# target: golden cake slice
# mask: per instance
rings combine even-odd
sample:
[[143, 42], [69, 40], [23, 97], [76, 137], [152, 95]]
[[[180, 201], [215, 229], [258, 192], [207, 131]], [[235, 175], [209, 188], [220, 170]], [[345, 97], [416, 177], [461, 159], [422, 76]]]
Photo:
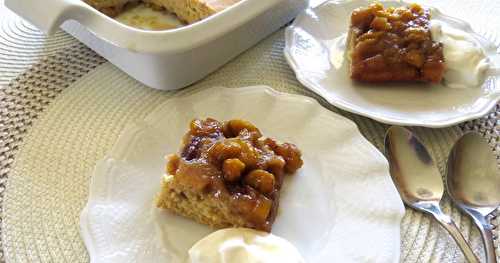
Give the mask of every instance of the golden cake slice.
[[166, 174], [162, 181], [161, 191], [157, 199], [157, 206], [215, 228], [234, 227], [246, 227], [269, 232], [275, 219], [279, 203], [279, 196], [285, 174], [292, 174], [303, 165], [300, 152], [295, 145], [287, 143], [279, 143], [272, 139], [263, 137], [260, 131], [251, 123], [241, 120], [233, 120], [222, 122], [209, 118], [205, 120], [196, 119], [191, 122], [189, 130], [183, 139], [180, 153], [169, 155], [166, 167]]
[[119, 14], [128, 3], [132, 3], [143, 2], [151, 6], [156, 9], [164, 9], [176, 15], [182, 21], [190, 24], [208, 17], [227, 8], [242, 0], [83, 0], [87, 3], [106, 14], [113, 17]]
[[412, 4], [407, 7], [390, 8], [384, 9], [381, 3], [374, 3], [367, 7], [355, 9], [352, 13], [347, 43], [350, 57], [350, 75], [353, 80], [372, 82], [409, 81], [438, 83], [442, 80], [445, 70], [445, 64], [442, 44], [432, 40], [430, 29], [430, 11], [416, 4]]
[[85, 2], [102, 12], [109, 16], [113, 17], [117, 15], [122, 11], [126, 4], [138, 2], [140, 0], [84, 0], [84, 3]]
[[176, 14], [179, 19], [186, 23], [190, 24], [208, 17], [227, 8], [242, 0], [144, 0], [144, 2], [149, 3], [156, 7], [164, 8], [168, 11]]

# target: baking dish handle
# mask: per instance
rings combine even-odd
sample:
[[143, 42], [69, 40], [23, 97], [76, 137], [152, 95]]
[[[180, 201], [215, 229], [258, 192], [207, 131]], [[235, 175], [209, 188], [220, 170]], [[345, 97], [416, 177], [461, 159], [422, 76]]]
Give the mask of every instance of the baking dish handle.
[[68, 19], [68, 14], [72, 8], [82, 6], [83, 1], [67, 0], [52, 0], [48, 1], [40, 0], [5, 0], [5, 6], [27, 20], [41, 30], [49, 35], [54, 33], [64, 21]]

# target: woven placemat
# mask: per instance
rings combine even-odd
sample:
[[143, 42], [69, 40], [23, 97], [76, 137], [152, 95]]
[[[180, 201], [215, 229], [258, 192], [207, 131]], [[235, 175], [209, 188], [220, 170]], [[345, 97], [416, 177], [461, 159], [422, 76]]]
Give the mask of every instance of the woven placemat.
[[35, 27], [22, 19], [7, 9], [3, 5], [3, 0], [0, 0], [0, 87], [7, 85], [14, 78], [40, 60], [49, 55], [55, 54], [62, 49], [66, 48], [77, 43], [77, 41], [67, 34], [61, 31], [57, 32], [54, 36], [48, 38]]
[[[23, 142], [23, 138], [28, 129], [37, 118], [40, 113], [51, 103], [58, 94], [76, 80], [84, 75], [98, 65], [106, 61], [89, 49], [82, 45], [76, 45], [56, 55], [50, 56], [42, 59], [29, 70], [19, 75], [7, 85], [0, 88], [0, 204], [3, 203], [3, 196], [5, 189], [5, 184], [17, 151]], [[1, 214], [0, 219], [2, 224], [0, 230], [4, 229], [4, 221], [3, 206], [0, 206], [0, 210]], [[2, 261], [4, 254], [4, 249], [0, 250], [0, 262]], [[2, 231], [0, 241], [3, 249], [4, 241]], [[78, 53], [80, 56], [73, 56]]]
[[[47, 48], [42, 52], [24, 57], [23, 61], [32, 60], [16, 68], [2, 65], [0, 72], [7, 72], [0, 80], [11, 81], [0, 89], [0, 197], [6, 196], [1, 205], [2, 225], [1, 234], [3, 251], [2, 256], [10, 262], [88, 262], [88, 257], [78, 232], [78, 215], [86, 200], [88, 179], [94, 164], [110, 149], [123, 127], [131, 122], [140, 120], [156, 106], [166, 99], [198, 89], [221, 85], [233, 88], [261, 84], [268, 85], [280, 91], [301, 94], [316, 98], [322, 105], [355, 121], [364, 135], [381, 150], [383, 146], [383, 134], [388, 126], [334, 108], [299, 84], [282, 56], [283, 35], [281, 31], [276, 33], [201, 82], [187, 89], [175, 92], [162, 92], [149, 89], [131, 79], [90, 50], [61, 32], [52, 40], [65, 48]], [[428, 217], [408, 209], [402, 223], [402, 251], [401, 258], [403, 262], [455, 262], [463, 260], [460, 252], [449, 236], [434, 222]], [[499, 106], [483, 118], [445, 129], [414, 129], [429, 147], [440, 168], [444, 172], [443, 162], [453, 142], [466, 131], [472, 130], [482, 133], [499, 154], [498, 127]], [[463, 233], [470, 241], [476, 253], [483, 256], [482, 247], [478, 232], [467, 217], [463, 216], [446, 199], [442, 204], [445, 211], [453, 216]], [[31, 41], [37, 44], [45, 39], [38, 33], [31, 38], [19, 33], [20, 37], [10, 39], [11, 53], [26, 49]], [[11, 61], [12, 54], [6, 52], [0, 44], [0, 62]], [[37, 31], [27, 24], [19, 21], [13, 24], [25, 31]], [[31, 65], [30, 69], [12, 80], [12, 77]], [[496, 34], [484, 33], [496, 41]], [[26, 43], [21, 48], [18, 43]]]

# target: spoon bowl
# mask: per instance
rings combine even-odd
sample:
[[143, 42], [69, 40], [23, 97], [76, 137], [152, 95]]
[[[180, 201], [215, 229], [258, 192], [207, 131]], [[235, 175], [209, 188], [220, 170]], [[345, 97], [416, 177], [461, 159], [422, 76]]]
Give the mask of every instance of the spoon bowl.
[[490, 214], [500, 206], [500, 177], [497, 167], [497, 161], [492, 154], [489, 146], [480, 135], [473, 133], [468, 133], [458, 140], [452, 149], [449, 156], [447, 168], [447, 178], [446, 182], [447, 190], [451, 198], [458, 207], [472, 218], [479, 229], [481, 233], [485, 247], [487, 263], [492, 263], [496, 262], [495, 250], [493, 242], [492, 226], [485, 217]]
[[497, 167], [497, 161], [491, 153], [489, 145], [478, 135], [474, 133], [468, 133], [458, 140], [451, 152], [448, 160], [447, 183], [447, 188], [448, 192], [453, 199], [460, 202], [460, 207], [462, 205], [479, 208], [483, 208], [485, 215], [489, 214], [495, 210], [500, 204], [500, 178]]
[[385, 144], [386, 152], [390, 160], [390, 172], [394, 182], [404, 202], [413, 208], [417, 208], [430, 202], [439, 202], [443, 196], [444, 189], [440, 173], [427, 150], [419, 140], [409, 131], [400, 127], [391, 127], [386, 134]]
[[404, 128], [394, 126], [389, 129], [385, 138], [385, 147], [390, 167], [390, 174], [403, 200], [408, 206], [432, 215], [452, 236], [464, 254], [465, 258], [470, 262], [479, 262], [469, 245], [460, 232], [450, 217], [442, 212], [439, 204], [444, 191], [444, 187], [441, 175], [425, 146], [408, 130]]

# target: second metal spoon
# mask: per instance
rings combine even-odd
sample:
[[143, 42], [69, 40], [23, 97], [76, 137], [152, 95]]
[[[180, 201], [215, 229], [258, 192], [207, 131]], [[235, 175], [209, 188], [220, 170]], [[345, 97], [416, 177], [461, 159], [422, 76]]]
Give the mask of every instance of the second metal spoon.
[[474, 133], [468, 133], [455, 143], [448, 160], [447, 179], [447, 189], [450, 196], [457, 206], [471, 217], [479, 229], [482, 236], [485, 247], [486, 261], [489, 263], [496, 263], [495, 249], [493, 241], [492, 226], [485, 217], [495, 211], [500, 205], [500, 175], [497, 168], [497, 162], [492, 153], [490, 148], [483, 138]]
[[385, 138], [385, 146], [390, 166], [390, 174], [404, 202], [409, 206], [415, 209], [431, 214], [452, 236], [462, 251], [466, 259], [470, 262], [479, 262], [477, 258], [451, 218], [442, 212], [439, 204], [444, 191], [444, 187], [441, 176], [439, 171], [425, 147], [411, 132], [404, 128], [394, 126], [389, 129]]

